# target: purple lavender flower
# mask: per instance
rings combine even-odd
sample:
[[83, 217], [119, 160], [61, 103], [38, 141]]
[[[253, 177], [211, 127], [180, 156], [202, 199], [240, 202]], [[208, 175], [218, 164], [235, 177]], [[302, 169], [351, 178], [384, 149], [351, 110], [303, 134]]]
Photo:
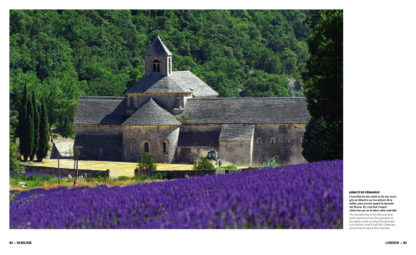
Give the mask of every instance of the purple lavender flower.
[[15, 193], [14, 200], [10, 202], [10, 228], [16, 229], [23, 228], [133, 228], [190, 228], [194, 229], [207, 228], [342, 228], [343, 220], [343, 200], [342, 196], [343, 164], [342, 160], [338, 160], [288, 166], [281, 168], [252, 170], [224, 175], [216, 175], [170, 181], [141, 184], [123, 187], [106, 187], [94, 188], [82, 187], [69, 189], [65, 188], [57, 188], [48, 190], [38, 189]]

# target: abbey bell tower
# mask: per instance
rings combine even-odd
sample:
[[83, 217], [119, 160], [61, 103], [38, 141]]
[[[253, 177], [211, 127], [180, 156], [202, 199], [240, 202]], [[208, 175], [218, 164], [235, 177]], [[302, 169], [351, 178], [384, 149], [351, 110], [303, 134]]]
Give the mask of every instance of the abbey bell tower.
[[166, 46], [164, 45], [159, 36], [157, 36], [151, 45], [147, 50], [145, 54], [145, 73], [147, 76], [152, 75], [157, 75], [168, 76], [172, 74], [172, 54]]

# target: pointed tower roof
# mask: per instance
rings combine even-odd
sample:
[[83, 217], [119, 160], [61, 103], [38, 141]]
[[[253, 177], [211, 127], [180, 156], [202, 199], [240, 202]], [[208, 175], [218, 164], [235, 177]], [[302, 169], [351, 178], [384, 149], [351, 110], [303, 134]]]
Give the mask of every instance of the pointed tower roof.
[[164, 44], [160, 38], [158, 34], [157, 36], [153, 42], [149, 47], [146, 52], [145, 55], [172, 55], [172, 54], [169, 50]]
[[173, 115], [162, 108], [151, 98], [151, 99], [142, 106], [125, 121], [124, 121], [122, 125], [127, 126], [149, 126], [172, 125], [182, 125]]

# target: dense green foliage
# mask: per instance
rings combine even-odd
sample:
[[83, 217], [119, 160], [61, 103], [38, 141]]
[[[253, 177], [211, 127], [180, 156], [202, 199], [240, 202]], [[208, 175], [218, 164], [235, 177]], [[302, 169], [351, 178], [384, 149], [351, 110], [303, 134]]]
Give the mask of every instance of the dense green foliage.
[[[41, 186], [69, 187], [73, 186], [74, 178], [59, 178], [55, 176], [51, 176], [47, 175], [40, 176], [24, 174], [14, 174], [10, 176], [9, 181], [11, 190], [17, 188], [27, 190], [35, 188], [46, 188]], [[101, 176], [78, 179], [78, 186], [83, 186], [87, 185], [91, 186], [91, 184], [113, 186], [115, 185], [120, 186], [131, 185], [137, 183], [150, 182], [158, 180], [162, 180], [166, 179], [166, 173], [156, 173], [152, 175], [147, 175], [145, 174], [137, 176], [131, 177], [121, 176], [117, 178], [110, 178]], [[10, 199], [13, 200], [14, 194], [10, 194]], [[24, 182], [24, 185], [21, 184]]]
[[321, 11], [310, 17], [309, 22], [313, 32], [308, 42], [310, 51], [310, 59], [307, 65], [308, 71], [304, 74], [305, 86], [305, 94], [308, 104], [308, 109], [312, 117], [307, 127], [303, 142], [303, 156], [309, 161], [315, 161], [337, 159], [342, 159], [343, 155], [343, 14], [342, 10], [332, 11]]
[[205, 157], [201, 157], [199, 161], [196, 161], [195, 160], [193, 169], [196, 170], [212, 170], [216, 168], [214, 166], [209, 159]]
[[33, 126], [34, 132], [34, 139], [33, 148], [30, 155], [31, 160], [33, 160], [36, 153], [39, 147], [40, 123], [40, 110], [38, 101], [35, 97], [35, 93], [33, 91], [32, 93], [32, 98], [33, 110], [33, 114], [34, 128]]
[[19, 124], [13, 124], [12, 119], [17, 119], [16, 111], [11, 111], [10, 131], [11, 139], [14, 139], [14, 130], [17, 126], [20, 133], [20, 151], [25, 160], [29, 159], [34, 160], [35, 154], [40, 162], [47, 154], [49, 143], [49, 132], [47, 116], [47, 109], [43, 101], [40, 101], [36, 95], [35, 91], [29, 91], [26, 85], [25, 85], [21, 104], [22, 106], [17, 122]]
[[29, 97], [28, 95], [28, 100], [26, 101], [27, 109], [27, 113], [26, 120], [24, 121], [27, 126], [23, 127], [25, 128], [20, 131], [25, 132], [27, 132], [27, 136], [24, 137], [28, 140], [22, 140], [22, 144], [26, 144], [27, 146], [26, 154], [24, 154], [24, 159], [27, 160], [29, 156], [30, 157], [32, 156], [32, 152], [33, 152], [35, 148], [34, 149], [35, 143], [34, 145], [35, 139], [35, 112], [33, 98]]
[[278, 165], [275, 158], [271, 158], [269, 159], [263, 164], [264, 168], [274, 168], [278, 166]]
[[173, 70], [189, 69], [217, 91], [223, 96], [289, 96], [293, 94], [288, 85], [287, 78], [294, 78], [298, 83], [302, 83], [301, 73], [305, 71], [306, 63], [309, 57], [306, 41], [311, 31], [303, 22], [310, 13], [306, 11], [270, 10], [215, 10], [211, 11], [171, 10], [83, 10], [79, 11], [71, 10], [58, 11], [54, 10], [10, 10], [10, 84], [11, 110], [21, 109], [24, 86], [27, 85], [45, 99], [49, 123], [54, 125], [63, 136], [73, 135], [72, 123], [78, 101], [80, 95], [111, 96], [122, 96], [144, 73], [144, 53], [158, 33], [173, 55]]
[[154, 157], [149, 153], [145, 152], [142, 156], [141, 154], [140, 160], [138, 164], [138, 169], [141, 171], [151, 171], [156, 170], [156, 166]]
[[[18, 127], [18, 131], [20, 135], [20, 152], [23, 156], [25, 159], [29, 156], [31, 149], [29, 143], [28, 144], [30, 132], [25, 132], [25, 131], [28, 126], [28, 106], [27, 108], [29, 98], [28, 96], [28, 92], [27, 85], [24, 85], [23, 96], [22, 94], [21, 103], [21, 107], [19, 108], [20, 112], [19, 111]], [[15, 133], [13, 131], [13, 126], [11, 125], [9, 126], [12, 128], [11, 133]], [[16, 112], [16, 110], [11, 110], [11, 112]]]
[[47, 156], [47, 154], [49, 147], [49, 126], [48, 121], [46, 104], [42, 101], [41, 100], [40, 107], [40, 121], [39, 126], [40, 124], [39, 131], [39, 144], [38, 149], [36, 153], [37, 159], [41, 160]]
[[220, 166], [215, 168], [217, 170], [225, 170], [227, 172], [236, 172], [240, 171], [237, 167], [236, 165], [228, 165], [224, 166]]
[[20, 162], [18, 158], [18, 149], [15, 143], [14, 142], [14, 133], [15, 128], [18, 124], [17, 114], [16, 112], [12, 112], [10, 113], [9, 124], [9, 169], [14, 172], [18, 174], [20, 174], [24, 168], [24, 167], [20, 165]]

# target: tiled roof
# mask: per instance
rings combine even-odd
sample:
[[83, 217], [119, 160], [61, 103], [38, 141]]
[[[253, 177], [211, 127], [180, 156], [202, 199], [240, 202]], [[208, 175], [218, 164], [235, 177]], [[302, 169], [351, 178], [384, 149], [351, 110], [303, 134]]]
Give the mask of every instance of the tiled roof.
[[75, 115], [73, 124], [75, 125], [80, 124], [99, 125], [118, 125], [122, 123], [127, 117], [126, 113], [126, 101], [125, 97], [103, 97], [81, 96], [78, 103], [77, 110]]
[[306, 124], [309, 120], [310, 116], [307, 110], [306, 98], [297, 98], [294, 97], [290, 98], [221, 98], [199, 99], [188, 99], [184, 112], [178, 116], [189, 124], [207, 124], [211, 123], [232, 124], [282, 124]]
[[181, 130], [179, 134], [179, 138], [177, 146], [201, 146], [218, 147], [218, 138], [220, 134], [220, 131], [201, 131], [197, 130], [185, 131]]
[[155, 75], [155, 74], [142, 77], [139, 81], [128, 90], [127, 93], [156, 93], [177, 92], [192, 92], [184, 88], [177, 83], [173, 77], [176, 72], [173, 72], [171, 76]]
[[219, 95], [219, 94], [199, 78], [189, 71], [175, 71], [170, 75], [166, 76], [160, 75], [151, 75], [142, 77], [139, 81], [128, 90], [127, 93], [162, 93], [171, 92], [175, 93], [186, 92], [192, 92], [195, 97], [215, 97]]
[[79, 147], [100, 148], [121, 148], [122, 146], [122, 136], [120, 135], [77, 135], [75, 139], [74, 147]]
[[252, 138], [254, 133], [254, 129], [255, 125], [239, 124], [223, 124], [221, 128], [221, 132], [219, 137], [219, 141], [250, 141]]
[[157, 36], [151, 45], [150, 45], [145, 54], [148, 55], [172, 55], [172, 54], [162, 41], [159, 36]]
[[182, 125], [173, 115], [162, 108], [152, 99], [151, 99], [138, 109], [125, 121], [124, 121], [122, 125], [127, 126], [148, 126], [169, 125]]

